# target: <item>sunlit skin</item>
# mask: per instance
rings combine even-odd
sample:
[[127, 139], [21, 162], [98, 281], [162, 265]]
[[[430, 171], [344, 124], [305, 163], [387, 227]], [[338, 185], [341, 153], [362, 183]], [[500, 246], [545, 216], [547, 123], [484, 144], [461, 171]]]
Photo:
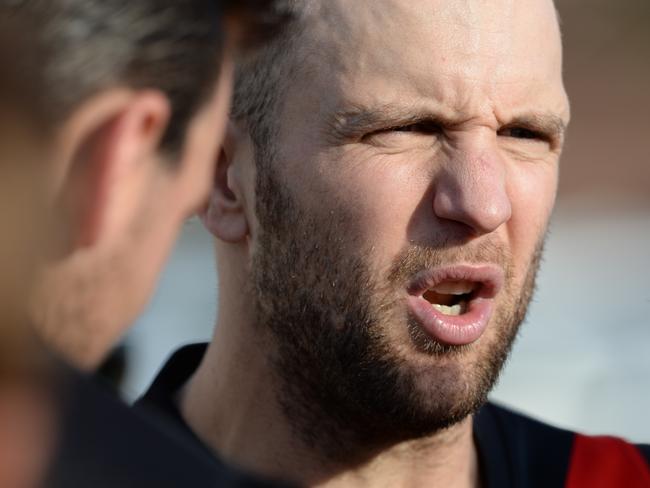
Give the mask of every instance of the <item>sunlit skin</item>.
[[[355, 232], [374, 247], [371, 256], [378, 270], [385, 270], [406, 244], [437, 246], [450, 239], [469, 246], [484, 241], [497, 242], [511, 253], [513, 265], [512, 287], [521, 287], [533, 251], [544, 231], [554, 202], [564, 125], [568, 122], [568, 106], [561, 78], [560, 43], [529, 39], [535, 34], [542, 36], [538, 18], [546, 18], [545, 32], [556, 31], [550, 2], [501, 2], [491, 8], [442, 2], [417, 3], [386, 2], [381, 15], [369, 13], [366, 3], [361, 2], [330, 9], [335, 25], [355, 24], [332, 33], [328, 21], [321, 23], [325, 59], [312, 56], [305, 59], [311, 75], [297, 79], [281, 125], [281, 173], [309, 211], [328, 219], [329, 207], [323, 204], [323, 196], [354, 215]], [[400, 343], [406, 342], [405, 329], [394, 327], [388, 331]], [[543, 51], [531, 47], [547, 45]], [[486, 332], [485, 345], [493, 329]]]
[[[357, 242], [376, 281], [384, 279], [398, 255], [409, 246], [445, 248], [453, 259], [448, 265], [477, 264], [474, 251], [484, 244], [496, 246], [509, 257], [507, 283], [494, 302], [497, 308], [508, 307], [522, 289], [546, 229], [555, 199], [560, 155], [570, 110], [562, 80], [560, 36], [553, 3], [545, 0], [481, 2], [401, 1], [350, 2], [339, 0], [324, 3], [301, 46], [300, 69], [292, 81], [279, 120], [277, 173], [303, 211], [317, 220], [342, 219], [348, 242]], [[278, 408], [277, 387], [267, 373], [269, 340], [254, 324], [243, 289], [260, 230], [255, 214], [255, 173], [250, 141], [241, 129], [233, 129], [227, 173], [228, 206], [216, 187], [205, 222], [216, 237], [219, 262], [219, 316], [215, 336], [202, 366], [187, 388], [183, 402], [185, 416], [201, 437], [224, 457], [248, 468], [315, 486], [476, 486], [480, 484], [469, 419], [429, 438], [395, 444], [367, 454], [365, 464], [350, 467], [326, 462], [292, 434], [291, 423]], [[410, 340], [407, 328], [396, 323], [382, 330], [396, 355], [422, 371], [421, 389], [430, 383], [427, 366], [448, 362], [461, 378], [489, 353], [501, 327], [493, 319], [481, 337], [460, 355], [439, 358], [420, 353]], [[407, 315], [407, 290], [397, 291], [397, 314]]]

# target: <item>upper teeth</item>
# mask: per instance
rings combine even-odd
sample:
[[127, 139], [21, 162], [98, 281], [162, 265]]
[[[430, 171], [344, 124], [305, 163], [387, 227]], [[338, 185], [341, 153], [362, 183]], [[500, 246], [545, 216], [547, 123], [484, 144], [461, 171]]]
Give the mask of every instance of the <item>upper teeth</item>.
[[474, 288], [474, 283], [467, 281], [446, 281], [435, 286], [432, 290], [433, 291], [439, 294], [452, 295], [461, 295], [468, 294], [472, 292]]

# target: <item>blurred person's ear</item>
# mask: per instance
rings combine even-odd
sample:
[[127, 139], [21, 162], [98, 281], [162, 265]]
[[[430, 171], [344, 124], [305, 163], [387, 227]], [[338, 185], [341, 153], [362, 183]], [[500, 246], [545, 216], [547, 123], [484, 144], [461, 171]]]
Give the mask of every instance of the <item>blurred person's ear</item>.
[[249, 233], [249, 225], [246, 217], [244, 192], [243, 183], [239, 169], [235, 164], [235, 159], [238, 154], [238, 150], [242, 145], [240, 139], [243, 135], [233, 123], [228, 123], [225, 139], [218, 158], [211, 192], [207, 205], [200, 215], [205, 227], [217, 238], [228, 243], [237, 243], [243, 241]]
[[118, 239], [121, 234], [129, 231], [132, 220], [141, 211], [143, 188], [154, 175], [153, 166], [158, 164], [156, 155], [159, 144], [170, 118], [170, 108], [168, 100], [162, 93], [155, 91], [110, 90], [88, 100], [67, 120], [59, 134], [52, 190], [63, 221], [66, 249], [60, 250], [66, 253], [95, 246], [102, 242]]
[[[66, 122], [55, 141], [55, 173], [48, 193], [55, 196], [57, 218], [64, 237], [40, 277], [31, 307], [34, 319], [46, 342], [71, 363], [83, 369], [95, 368], [138, 316], [151, 296], [160, 273], [185, 219], [204, 206], [213, 178], [216, 155], [221, 144], [230, 104], [233, 69], [230, 50], [226, 47], [218, 79], [202, 104], [185, 127], [168, 124], [174, 121], [170, 101], [158, 91], [109, 89], [84, 102]], [[169, 142], [174, 130], [184, 130], [179, 146]]]

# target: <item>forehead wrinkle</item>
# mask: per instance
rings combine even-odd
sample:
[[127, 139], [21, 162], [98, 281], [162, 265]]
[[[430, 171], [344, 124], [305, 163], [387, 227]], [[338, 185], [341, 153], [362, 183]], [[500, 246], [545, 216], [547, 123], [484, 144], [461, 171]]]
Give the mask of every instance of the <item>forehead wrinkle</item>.
[[[320, 0], [318, 9], [313, 9], [309, 18], [309, 32], [310, 42], [321, 56], [326, 55], [329, 62], [342, 66], [349, 67], [341, 53], [353, 52], [356, 57], [365, 53], [358, 46], [375, 45], [374, 38], [378, 32], [384, 32], [394, 24], [389, 7], [381, 7], [378, 3], [389, 4], [399, 3], [395, 0], [387, 0], [383, 2], [366, 2], [362, 0], [358, 2], [350, 2], [346, 0]], [[367, 49], [367, 54], [376, 55], [373, 49]], [[354, 58], [354, 63], [358, 63], [360, 59]]]
[[[489, 2], [485, 2], [478, 0], [458, 0], [450, 2], [442, 0], [438, 0], [436, 10], [444, 13], [446, 24], [454, 24], [463, 28], [489, 34], [499, 34], [508, 35], [513, 25], [521, 24], [522, 12], [530, 13], [533, 4], [538, 7], [545, 3], [552, 8], [548, 9], [553, 15], [544, 17], [548, 20], [559, 21], [553, 0], [493, 0]], [[540, 15], [528, 15], [528, 19], [534, 18], [538, 25], [542, 19]]]
[[[301, 67], [313, 66], [302, 89], [312, 91], [322, 115], [329, 115], [331, 120], [339, 120], [332, 127], [340, 126], [342, 110], [334, 117], [327, 113], [344, 99], [369, 106], [378, 105], [387, 98], [395, 98], [402, 103], [407, 99], [422, 99], [438, 113], [443, 110], [469, 118], [490, 113], [512, 89], [521, 83], [523, 101], [523, 92], [550, 93], [543, 87], [554, 85], [561, 76], [560, 61], [552, 61], [550, 70], [546, 57], [540, 60], [534, 50], [528, 55], [529, 47], [515, 56], [510, 47], [506, 56], [484, 47], [482, 55], [468, 56], [468, 52], [458, 49], [463, 39], [456, 39], [450, 48], [443, 43], [451, 37], [468, 37], [467, 30], [480, 32], [479, 38], [488, 35], [502, 37], [504, 27], [523, 30], [509, 18], [516, 17], [517, 2], [507, 0], [504, 16], [493, 15], [489, 22], [481, 23], [481, 16], [489, 17], [485, 8], [470, 0], [463, 2], [474, 11], [468, 18], [461, 16], [462, 8], [452, 7], [453, 2], [403, 2], [396, 0], [348, 3], [343, 0], [321, 1], [308, 31], [312, 41], [303, 45], [303, 52], [308, 53]], [[448, 35], [449, 22], [441, 31], [422, 23], [422, 15], [414, 15], [422, 9], [436, 25], [446, 19], [455, 23], [465, 32]], [[424, 42], [414, 55], [399, 51], [419, 40]], [[524, 72], [535, 71], [531, 76], [516, 70], [511, 64], [532, 66]], [[345, 117], [350, 121], [369, 123], [348, 112]], [[391, 34], [397, 27], [403, 35], [398, 42]], [[365, 91], [358, 88], [365, 83], [371, 84]], [[518, 107], [501, 107], [509, 113]], [[523, 1], [522, 11], [532, 2]], [[450, 14], [455, 13], [458, 19], [451, 19]], [[417, 28], [407, 29], [412, 24]], [[500, 42], [506, 45], [515, 43]]]
[[430, 122], [451, 129], [459, 127], [469, 122], [484, 123], [486, 119], [495, 124], [495, 129], [502, 126], [514, 126], [519, 125], [536, 130], [562, 141], [565, 135], [568, 123], [563, 119], [561, 114], [546, 110], [529, 110], [519, 111], [515, 110], [510, 114], [499, 113], [495, 110], [487, 110], [483, 113], [473, 115], [456, 112], [452, 114], [448, 111], [433, 108], [424, 103], [401, 104], [385, 104], [374, 107], [355, 104], [334, 111], [325, 121], [322, 132], [323, 137], [331, 146], [343, 144], [376, 130], [381, 130], [415, 123]]
[[[512, 64], [536, 66], [535, 51], [515, 41], [519, 34], [526, 35], [531, 23], [530, 14], [524, 13], [525, 8], [512, 0], [503, 1], [505, 7], [494, 12], [475, 0], [462, 2], [463, 8], [459, 8], [456, 2], [404, 2], [379, 0], [370, 4], [365, 2], [345, 3], [343, 7], [340, 2], [324, 2], [329, 6], [321, 10], [327, 12], [320, 20], [318, 48], [328, 53], [328, 67], [338, 65], [346, 71], [362, 71], [369, 67], [381, 70], [380, 74], [413, 70], [417, 67], [408, 65], [409, 59], [404, 59], [404, 46], [420, 46], [415, 54], [419, 59], [420, 66], [431, 65], [434, 69], [429, 71], [442, 75], [452, 75], [462, 71], [466, 79], [483, 80], [487, 77], [503, 83], [514, 83], [507, 77], [512, 75]], [[556, 19], [554, 14], [550, 19], [536, 21], [536, 26]], [[493, 61], [480, 63], [480, 59]], [[413, 58], [413, 53], [405, 58]], [[436, 24], [443, 28], [435, 29]]]

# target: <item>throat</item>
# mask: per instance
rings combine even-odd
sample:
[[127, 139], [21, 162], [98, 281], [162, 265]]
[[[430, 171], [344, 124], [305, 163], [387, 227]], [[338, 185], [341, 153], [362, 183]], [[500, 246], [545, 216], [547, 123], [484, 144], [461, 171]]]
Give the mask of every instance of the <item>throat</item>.
[[332, 472], [324, 483], [316, 483], [308, 479], [306, 486], [314, 486], [332, 488], [351, 488], [373, 486], [422, 487], [435, 486], [443, 486], [453, 488], [473, 488], [481, 486], [478, 456], [472, 437], [472, 424], [471, 418], [447, 430], [425, 438], [399, 443], [383, 450], [362, 464], [348, 467], [337, 472]]

